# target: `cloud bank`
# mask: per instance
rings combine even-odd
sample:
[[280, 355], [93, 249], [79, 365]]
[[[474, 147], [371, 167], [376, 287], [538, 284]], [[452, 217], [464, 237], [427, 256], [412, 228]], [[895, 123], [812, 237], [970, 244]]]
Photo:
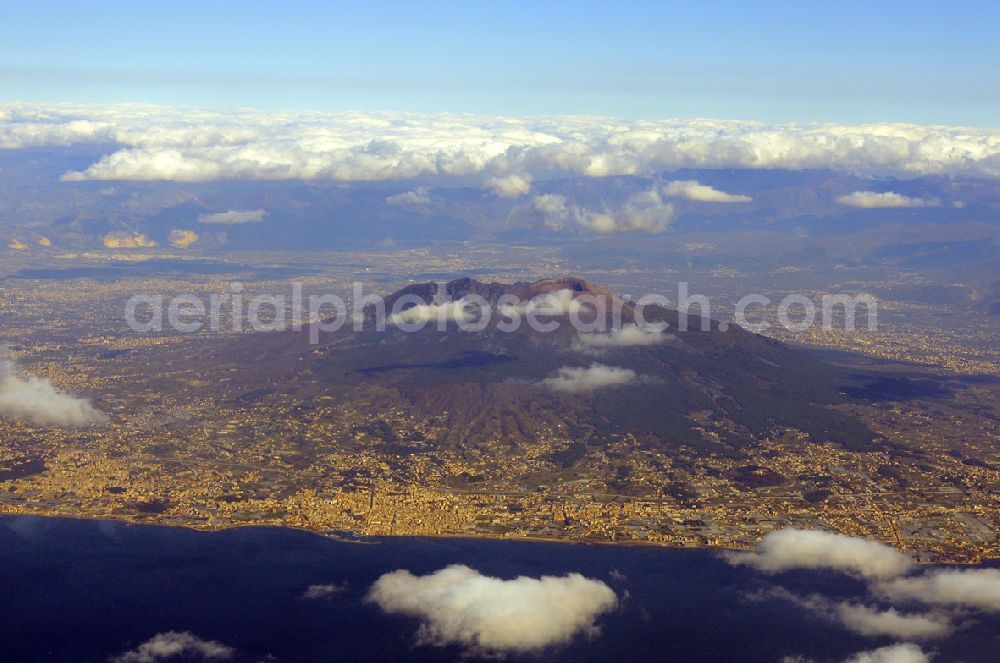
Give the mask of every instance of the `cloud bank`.
[[752, 198], [747, 195], [735, 195], [720, 191], [710, 186], [701, 184], [695, 180], [678, 180], [667, 183], [663, 188], [663, 194], [669, 197], [679, 197], [694, 201], [722, 203], [735, 203], [752, 202]]
[[617, 607], [617, 596], [604, 582], [573, 574], [560, 577], [544, 576], [540, 578], [520, 577], [508, 580], [483, 575], [467, 566], [453, 565], [426, 576], [415, 576], [405, 569], [385, 574], [371, 586], [367, 599], [389, 613], [408, 615], [422, 620], [417, 639], [424, 644], [438, 645], [457, 644], [468, 648], [496, 652], [529, 652], [568, 642], [578, 633], [597, 634], [596, 617]]
[[870, 579], [888, 579], [895, 578], [908, 572], [912, 566], [910, 558], [884, 544], [859, 537], [852, 537], [836, 533], [789, 528], [770, 533], [761, 540], [755, 551], [746, 553], [732, 553], [726, 556], [729, 563], [747, 565], [768, 573], [775, 573], [792, 569], [830, 569], [849, 573]]
[[250, 223], [257, 223], [262, 221], [266, 214], [266, 210], [252, 210], [243, 211], [235, 210], [229, 210], [225, 212], [200, 214], [197, 220], [201, 223], [205, 224], [226, 225], [236, 225]]
[[603, 388], [623, 386], [635, 383], [638, 379], [636, 372], [630, 369], [603, 365], [595, 362], [589, 367], [563, 367], [559, 369], [556, 376], [542, 380], [541, 385], [558, 392], [575, 393], [588, 392]]
[[924, 199], [911, 197], [893, 192], [856, 191], [849, 194], [840, 196], [835, 199], [838, 204], [858, 208], [872, 209], [889, 208], [904, 208], [937, 207], [941, 204], [939, 199]]
[[10, 361], [0, 361], [0, 417], [10, 417], [15, 419], [24, 420], [39, 426], [69, 426], [76, 427], [104, 423], [108, 420], [107, 416], [92, 406], [88, 400], [72, 396], [59, 391], [46, 379], [33, 376], [24, 378], [19, 375], [15, 365]]
[[653, 173], [680, 168], [829, 168], [857, 172], [920, 175], [937, 173], [1000, 176], [1000, 130], [893, 123], [854, 125], [822, 124], [775, 124], [721, 120], [621, 120], [605, 117], [581, 116], [524, 118], [445, 114], [384, 113], [270, 112], [244, 109], [225, 111], [134, 104], [100, 105], [13, 103], [0, 106], [0, 147], [9, 149], [78, 145], [111, 146], [103, 157], [81, 170], [66, 173], [65, 180], [155, 180], [200, 181], [223, 179], [319, 179], [348, 181], [404, 179], [427, 176], [505, 178], [515, 175], [536, 180], [544, 173], [571, 173], [596, 177]]
[[138, 647], [112, 659], [112, 663], [155, 663], [165, 659], [183, 655], [188, 659], [196, 657], [206, 660], [230, 660], [235, 653], [232, 648], [215, 641], [203, 640], [188, 632], [177, 632], [171, 631], [158, 634]]

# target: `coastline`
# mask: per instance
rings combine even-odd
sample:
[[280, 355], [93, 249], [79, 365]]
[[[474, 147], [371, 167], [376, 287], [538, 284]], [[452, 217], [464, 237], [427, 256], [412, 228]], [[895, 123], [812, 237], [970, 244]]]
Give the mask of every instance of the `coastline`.
[[[281, 529], [306, 533], [337, 542], [358, 545], [378, 545], [389, 539], [395, 540], [402, 539], [481, 540], [504, 542], [521, 542], [564, 545], [702, 551], [723, 554], [729, 552], [745, 552], [750, 549], [725, 546], [680, 546], [663, 543], [636, 540], [624, 541], [607, 541], [533, 536], [505, 536], [482, 534], [452, 533], [444, 534], [401, 534], [369, 536], [349, 532], [323, 531], [310, 528], [285, 524], [239, 524], [204, 526], [190, 524], [85, 515], [73, 515], [40, 513], [8, 512], [0, 509], [0, 518], [28, 517], [55, 520], [68, 520], [117, 523], [129, 525], [174, 528], [202, 533], [211, 533], [245, 529]], [[993, 557], [986, 557], [976, 560], [956, 560], [928, 562], [913, 560], [916, 566], [977, 566], [985, 564], [1000, 563], [1000, 555]]]

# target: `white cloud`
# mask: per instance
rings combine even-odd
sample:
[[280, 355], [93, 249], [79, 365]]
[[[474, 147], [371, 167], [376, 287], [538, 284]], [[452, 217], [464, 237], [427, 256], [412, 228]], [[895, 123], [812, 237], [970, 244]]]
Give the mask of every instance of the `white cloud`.
[[197, 657], [207, 660], [230, 660], [235, 653], [232, 648], [215, 641], [202, 640], [189, 632], [179, 632], [171, 631], [159, 634], [134, 649], [112, 659], [112, 663], [155, 663], [165, 659], [183, 655], [188, 658]]
[[408, 325], [418, 327], [430, 322], [463, 322], [472, 320], [476, 314], [476, 303], [463, 298], [456, 301], [428, 304], [416, 305], [389, 316], [388, 320], [391, 325], [404, 327]]
[[849, 194], [840, 196], [835, 199], [838, 204], [852, 207], [869, 209], [884, 208], [899, 208], [932, 207], [940, 206], [940, 199], [924, 199], [911, 197], [893, 192], [856, 191]]
[[229, 210], [225, 212], [200, 214], [197, 220], [201, 223], [205, 224], [228, 225], [236, 225], [250, 223], [257, 223], [262, 221], [267, 213], [264, 209], [242, 211], [236, 210]]
[[341, 594], [346, 590], [346, 585], [334, 584], [315, 584], [308, 587], [303, 594], [303, 599], [314, 600], [328, 599]]
[[680, 168], [821, 168], [897, 174], [973, 174], [1000, 177], [1000, 130], [893, 123], [858, 125], [808, 125], [709, 120], [627, 120], [582, 116], [523, 118], [442, 114], [376, 113], [273, 112], [249, 110], [218, 111], [133, 104], [97, 105], [13, 103], [0, 106], [0, 148], [79, 145], [114, 146], [113, 151], [82, 170], [66, 173], [65, 180], [144, 180], [283, 179], [382, 180], [434, 176], [450, 177], [479, 175], [484, 180], [507, 172], [536, 177], [545, 172], [566, 172], [595, 177], [653, 173]]
[[669, 197], [679, 197], [701, 202], [732, 203], [752, 202], [752, 198], [747, 195], [736, 195], [717, 190], [710, 186], [701, 184], [696, 180], [676, 180], [668, 183], [663, 187], [663, 194]]
[[954, 629], [949, 615], [939, 612], [921, 613], [902, 613], [891, 607], [885, 610], [863, 604], [846, 601], [833, 601], [819, 595], [801, 597], [778, 587], [766, 594], [786, 599], [833, 622], [838, 623], [852, 632], [871, 637], [889, 636], [905, 640], [918, 640], [938, 638], [948, 636]]
[[901, 643], [868, 651], [860, 652], [846, 659], [843, 663], [929, 663], [931, 657], [918, 646], [910, 643]]
[[27, 421], [40, 426], [83, 426], [107, 422], [107, 416], [93, 407], [88, 400], [72, 396], [59, 391], [46, 379], [33, 376], [24, 378], [19, 375], [12, 361], [0, 361], [0, 417], [8, 417]]
[[641, 328], [633, 323], [612, 330], [608, 333], [583, 333], [579, 334], [574, 344], [574, 349], [581, 350], [601, 349], [611, 347], [627, 347], [655, 345], [673, 341], [677, 338], [656, 330]]
[[472, 649], [494, 652], [529, 652], [568, 642], [578, 633], [597, 634], [595, 621], [598, 616], [616, 608], [616, 594], [603, 582], [572, 574], [561, 577], [544, 576], [540, 578], [520, 577], [508, 580], [483, 575], [467, 566], [453, 565], [426, 576], [415, 576], [403, 569], [384, 575], [374, 583], [367, 598], [385, 611], [420, 618], [422, 622], [418, 634], [419, 642], [436, 645], [457, 644]]
[[495, 177], [491, 178], [486, 181], [486, 187], [492, 191], [498, 196], [508, 198], [520, 197], [530, 192], [531, 188], [532, 179], [530, 175], [520, 174], [512, 174], [501, 177]]
[[110, 233], [103, 238], [103, 246], [106, 248], [118, 249], [123, 248], [129, 249], [134, 248], [155, 248], [158, 244], [156, 241], [152, 240], [142, 233], [132, 233], [121, 231]]
[[199, 240], [199, 236], [197, 232], [190, 230], [176, 229], [169, 232], [169, 240], [172, 246], [176, 248], [185, 248], [195, 243]]
[[638, 379], [636, 372], [630, 369], [608, 366], [598, 363], [594, 363], [589, 367], [563, 367], [559, 369], [556, 376], [544, 379], [541, 383], [544, 387], [557, 391], [572, 393], [587, 392], [602, 388], [622, 386], [635, 383]]
[[953, 629], [949, 617], [938, 613], [920, 614], [899, 613], [894, 607], [883, 611], [873, 607], [845, 602], [835, 606], [834, 612], [839, 621], [848, 629], [859, 634], [869, 636], [889, 636], [909, 640], [937, 638], [947, 636]]
[[597, 233], [642, 232], [656, 233], [664, 231], [673, 220], [675, 213], [673, 205], [664, 202], [656, 190], [636, 193], [628, 199], [623, 206], [608, 207], [598, 210], [576, 208], [576, 217], [578, 224]]
[[532, 210], [541, 220], [544, 226], [550, 229], [559, 231], [567, 229], [571, 220], [571, 209], [565, 196], [554, 194], [535, 195], [532, 199]]
[[567, 288], [556, 291], [537, 295], [529, 299], [512, 304], [504, 302], [499, 305], [498, 309], [501, 314], [509, 318], [525, 315], [542, 316], [556, 316], [572, 314], [576, 315], [582, 311], [584, 304], [576, 299], [573, 290]]
[[912, 566], [910, 558], [882, 543], [831, 532], [787, 528], [773, 532], [764, 537], [753, 552], [727, 554], [726, 558], [730, 563], [748, 565], [768, 573], [775, 573], [791, 569], [831, 569], [850, 573], [871, 579], [890, 579], [906, 573]]
[[876, 592], [892, 600], [919, 602], [934, 605], [946, 605], [961, 606], [994, 612], [1000, 611], [1000, 569], [937, 569], [912, 577], [900, 578], [874, 586]]
[[535, 196], [532, 200], [532, 210], [545, 227], [555, 230], [564, 230], [574, 226], [602, 234], [626, 232], [641, 232], [656, 233], [665, 231], [675, 217], [675, 210], [673, 205], [664, 201], [656, 189], [634, 193], [622, 204], [603, 204], [598, 208], [571, 205], [564, 196], [553, 194]]
[[428, 187], [418, 187], [412, 190], [389, 196], [385, 199], [387, 203], [400, 206], [424, 206], [429, 205], [431, 201]]

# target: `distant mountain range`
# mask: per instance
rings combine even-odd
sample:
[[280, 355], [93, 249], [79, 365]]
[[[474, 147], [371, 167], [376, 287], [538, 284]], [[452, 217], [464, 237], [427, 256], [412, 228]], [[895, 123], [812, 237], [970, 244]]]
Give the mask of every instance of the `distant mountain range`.
[[[589, 226], [568, 224], [560, 231], [541, 221], [535, 197], [556, 196], [568, 205], [612, 216], [626, 212], [633, 198], [660, 186], [662, 205], [652, 211], [662, 217], [655, 226], [666, 238], [694, 233], [729, 234], [744, 232], [777, 233], [791, 237], [872, 236], [878, 228], [897, 228], [892, 239], [900, 241], [899, 226], [918, 228], [916, 242], [928, 232], [919, 228], [947, 226], [950, 239], [975, 241], [997, 236], [997, 219], [1000, 212], [1000, 181], [932, 176], [909, 179], [863, 177], [841, 172], [813, 170], [680, 170], [648, 176], [589, 177], [537, 180], [526, 195], [505, 198], [460, 180], [437, 186], [431, 181], [380, 182], [272, 181], [227, 180], [213, 182], [107, 181], [65, 182], [59, 176], [93, 159], [94, 155], [80, 147], [0, 153], [0, 250], [41, 251], [105, 248], [128, 251], [156, 246], [186, 252], [253, 249], [337, 249], [473, 239], [505, 243], [548, 243], [594, 236]], [[662, 188], [670, 182], [697, 183], [741, 202], [727, 205], [682, 188], [669, 193]], [[871, 198], [889, 192], [896, 197]]]

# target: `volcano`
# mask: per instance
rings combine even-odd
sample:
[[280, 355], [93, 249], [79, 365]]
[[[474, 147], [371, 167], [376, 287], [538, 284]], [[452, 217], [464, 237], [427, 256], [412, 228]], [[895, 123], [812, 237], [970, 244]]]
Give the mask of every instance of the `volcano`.
[[[316, 416], [321, 407], [348, 408], [379, 420], [378, 430], [366, 432], [399, 449], [432, 447], [462, 452], [492, 446], [524, 447], [552, 437], [592, 447], [628, 437], [662, 448], [688, 447], [699, 451], [738, 455], [751, 442], [794, 428], [816, 442], [833, 442], [855, 450], [871, 449], [873, 434], [863, 423], [833, 407], [845, 401], [841, 369], [774, 340], [717, 321], [681, 315], [675, 310], [625, 300], [582, 278], [567, 278], [515, 283], [487, 283], [465, 278], [444, 284], [417, 283], [384, 297], [382, 306], [368, 304], [359, 325], [345, 324], [335, 332], [306, 327], [303, 331], [252, 334], [218, 348], [211, 360], [234, 376], [224, 386], [232, 402], [291, 401], [303, 417]], [[407, 431], [434, 431], [407, 442]]]

